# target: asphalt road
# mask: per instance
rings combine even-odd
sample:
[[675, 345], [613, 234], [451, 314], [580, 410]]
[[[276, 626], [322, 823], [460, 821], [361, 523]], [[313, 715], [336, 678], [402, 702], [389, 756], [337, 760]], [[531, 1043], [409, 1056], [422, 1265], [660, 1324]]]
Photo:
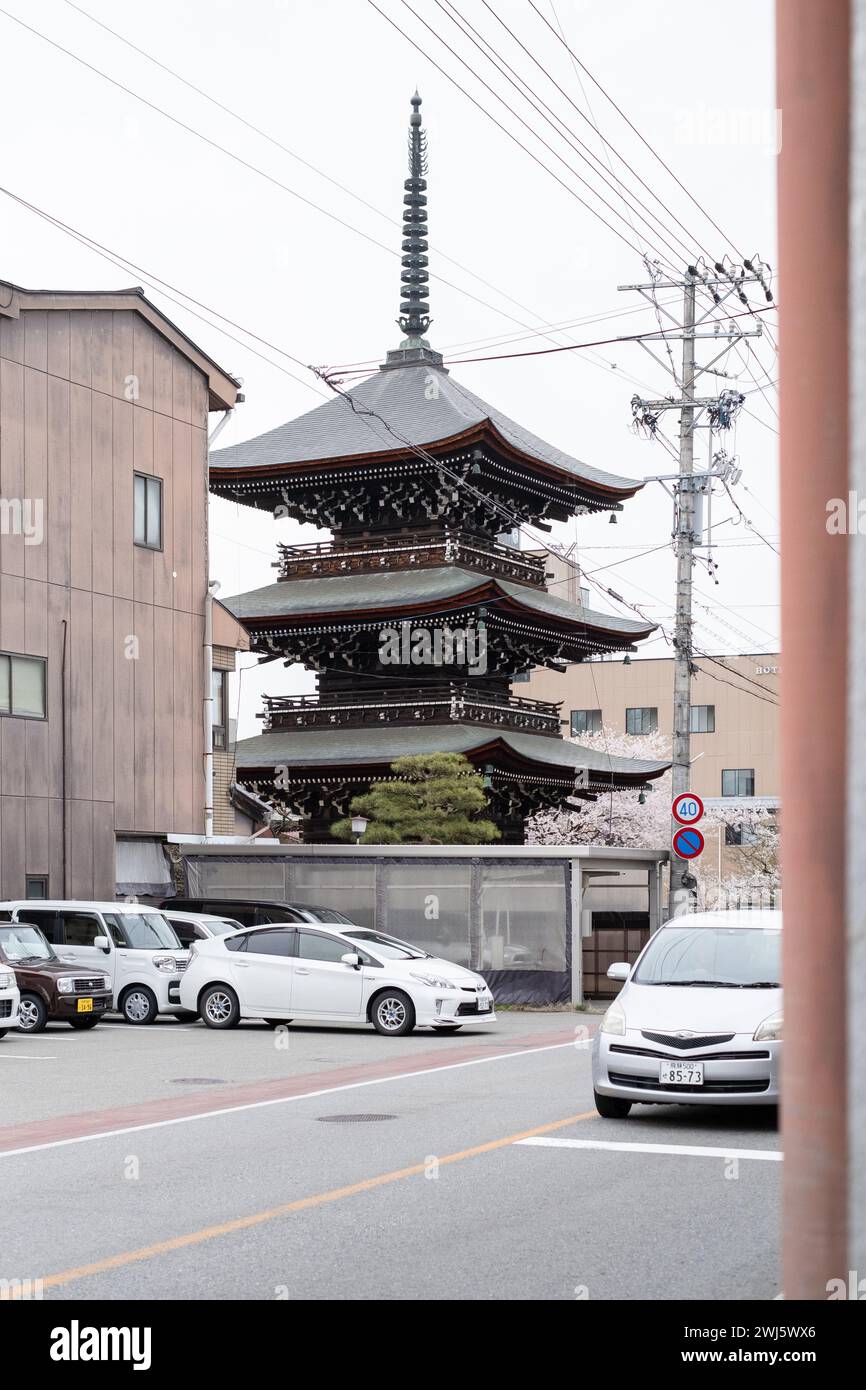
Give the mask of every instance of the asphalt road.
[[58, 1026], [30, 1039], [11, 1033], [0, 1042], [0, 1280], [43, 1279], [45, 1298], [274, 1299], [772, 1299], [779, 1293], [778, 1202], [781, 1171], [774, 1118], [759, 1110], [636, 1107], [627, 1121], [602, 1121], [593, 1110], [587, 1033], [598, 1017], [559, 1013], [503, 1013], [495, 1029], [389, 1039], [364, 1030], [294, 1028], [279, 1034], [251, 1023], [227, 1035], [166, 1020], [143, 1030], [109, 1022], [84, 1035]]

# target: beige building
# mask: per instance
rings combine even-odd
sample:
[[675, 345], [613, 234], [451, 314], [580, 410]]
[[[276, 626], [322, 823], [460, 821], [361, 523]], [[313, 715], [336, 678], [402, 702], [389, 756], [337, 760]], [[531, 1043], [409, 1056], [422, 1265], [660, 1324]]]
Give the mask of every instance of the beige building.
[[[692, 770], [691, 789], [704, 798], [726, 796], [779, 798], [779, 721], [778, 698], [780, 659], [777, 653], [696, 658], [698, 673], [692, 681]], [[658, 729], [669, 738], [673, 719], [673, 658], [643, 659], [635, 655], [627, 665], [620, 660], [601, 660], [569, 666], [564, 674], [544, 669], [534, 669], [528, 682], [516, 686], [516, 693], [538, 699], [562, 701], [562, 716], [570, 732], [581, 737], [600, 731], [602, 723], [621, 733], [642, 735]]]
[[[207, 796], [205, 723], [210, 705], [205, 638], [208, 597], [208, 415], [233, 407], [239, 386], [135, 289], [114, 293], [30, 292], [0, 281], [0, 896], [114, 897], [117, 892], [136, 892], [162, 871], [161, 836], [204, 833]], [[226, 611], [219, 619], [222, 652], [241, 645], [237, 625]]]
[[[779, 695], [780, 655], [775, 652], [732, 656], [696, 657], [697, 674], [691, 684], [692, 720], [692, 790], [704, 798], [731, 796], [779, 799]], [[673, 721], [673, 658], [643, 658], [637, 654], [626, 664], [621, 657], [568, 666], [564, 674], [545, 668], [535, 668], [527, 681], [515, 685], [515, 695], [561, 702], [566, 733], [583, 736], [600, 732], [603, 723], [620, 733], [643, 735], [657, 729], [669, 738]], [[554, 560], [550, 566], [565, 577], [555, 592], [573, 602], [581, 602], [580, 578]]]

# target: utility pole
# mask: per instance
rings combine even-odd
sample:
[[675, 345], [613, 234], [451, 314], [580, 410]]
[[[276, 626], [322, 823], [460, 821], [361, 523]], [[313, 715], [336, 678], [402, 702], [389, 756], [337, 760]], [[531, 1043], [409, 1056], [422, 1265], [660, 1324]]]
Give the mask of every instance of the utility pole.
[[[712, 431], [729, 428], [744, 401], [742, 394], [729, 388], [715, 396], [696, 397], [696, 379], [705, 373], [741, 339], [762, 335], [761, 327], [746, 332], [730, 317], [726, 323], [715, 316], [730, 297], [748, 306], [744, 285], [759, 283], [767, 302], [772, 302], [768, 268], [757, 257], [741, 266], [716, 262], [711, 270], [700, 263], [688, 266], [682, 279], [663, 279], [659, 273], [650, 284], [619, 286], [620, 290], [638, 291], [653, 305], [659, 320], [659, 335], [646, 335], [640, 345], [672, 375], [679, 394], [650, 402], [634, 395], [631, 405], [635, 428], [651, 438], [656, 437], [661, 413], [673, 409], [680, 411], [678, 473], [646, 479], [663, 484], [674, 500], [673, 541], [677, 567], [675, 607], [672, 754], [672, 792], [674, 797], [689, 790], [690, 771], [691, 677], [696, 672], [693, 659], [692, 578], [696, 548], [704, 545], [704, 497], [711, 496], [713, 479], [738, 481], [740, 472], [724, 452], [712, 458]], [[669, 917], [690, 911], [695, 881], [690, 871], [690, 863], [671, 852], [669, 887]], [[711, 464], [703, 474], [694, 473], [694, 437], [698, 426], [709, 427]], [[681, 371], [679, 378], [674, 368], [651, 351], [648, 341], [682, 341]], [[656, 290], [682, 288], [683, 302], [681, 322], [656, 301]], [[721, 348], [705, 366], [696, 366], [696, 340], [713, 340]], [[706, 291], [709, 304], [698, 313], [697, 291]], [[662, 325], [663, 316], [672, 322], [671, 330]], [[671, 838], [678, 826], [671, 817]], [[700, 331], [703, 324], [712, 331]]]
[[[691, 486], [694, 468], [695, 325], [696, 285], [694, 277], [689, 276], [684, 288], [682, 355], [682, 408], [680, 412], [678, 505], [675, 538], [677, 573], [676, 586], [672, 755], [672, 798], [689, 790], [690, 764], [690, 684], [692, 668], [692, 584], [693, 548], [696, 537], [694, 525], [694, 493]], [[689, 910], [691, 877], [688, 863], [672, 852], [669, 871], [669, 916]], [[672, 837], [676, 828], [672, 816]]]

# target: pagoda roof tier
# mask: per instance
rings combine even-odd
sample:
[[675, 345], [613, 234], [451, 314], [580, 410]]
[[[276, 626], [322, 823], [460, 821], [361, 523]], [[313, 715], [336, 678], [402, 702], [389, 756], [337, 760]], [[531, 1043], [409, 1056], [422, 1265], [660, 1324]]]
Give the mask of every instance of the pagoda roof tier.
[[501, 486], [519, 486], [520, 477], [559, 485], [561, 505], [570, 497], [570, 510], [617, 509], [643, 486], [643, 482], [598, 469], [549, 444], [455, 381], [444, 367], [429, 361], [384, 366], [352, 389], [301, 416], [249, 440], [212, 453], [209, 476], [214, 492], [256, 505], [285, 483], [309, 474], [311, 483], [325, 471], [393, 465], [406, 460], [423, 469], [416, 449], [438, 458], [476, 448], [500, 461]]
[[596, 643], [615, 649], [646, 638], [655, 630], [652, 624], [586, 609], [543, 591], [499, 578], [483, 577], [455, 565], [411, 571], [387, 572], [284, 581], [224, 599], [225, 606], [251, 631], [253, 641], [256, 628], [274, 633], [322, 623], [377, 626], [383, 620], [443, 618], [485, 607], [487, 619], [509, 615], [537, 620], [566, 629], [579, 628]]
[[452, 752], [464, 754], [478, 767], [491, 769], [494, 775], [514, 777], [562, 788], [564, 795], [571, 792], [596, 793], [639, 788], [662, 776], [671, 764], [665, 762], [616, 757], [597, 749], [545, 736], [504, 731], [492, 732], [468, 725], [454, 724], [395, 729], [383, 728], [292, 731], [273, 729], [236, 744], [236, 776], [240, 782], [260, 788], [273, 787], [275, 783], [323, 782], [335, 777], [342, 781], [353, 778], [363, 783], [391, 774], [391, 763], [401, 756]]

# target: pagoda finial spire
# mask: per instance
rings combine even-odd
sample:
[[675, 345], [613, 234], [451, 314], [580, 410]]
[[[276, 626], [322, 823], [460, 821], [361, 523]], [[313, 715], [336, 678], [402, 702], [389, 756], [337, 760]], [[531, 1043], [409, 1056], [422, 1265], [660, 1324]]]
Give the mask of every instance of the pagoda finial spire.
[[398, 350], [387, 353], [386, 366], [396, 366], [425, 361], [441, 366], [442, 358], [430, 348], [425, 336], [430, 324], [427, 209], [427, 139], [420, 112], [422, 100], [417, 90], [411, 99], [412, 111], [409, 122], [408, 150], [409, 176], [404, 182], [404, 197], [400, 315], [397, 321], [405, 337]]
[[429, 311], [427, 216], [426, 205], [427, 139], [420, 116], [421, 98], [417, 91], [411, 99], [412, 113], [410, 117], [408, 145], [409, 161], [409, 176], [404, 183], [404, 198], [400, 318], [397, 322], [408, 338], [422, 338], [430, 324]]

